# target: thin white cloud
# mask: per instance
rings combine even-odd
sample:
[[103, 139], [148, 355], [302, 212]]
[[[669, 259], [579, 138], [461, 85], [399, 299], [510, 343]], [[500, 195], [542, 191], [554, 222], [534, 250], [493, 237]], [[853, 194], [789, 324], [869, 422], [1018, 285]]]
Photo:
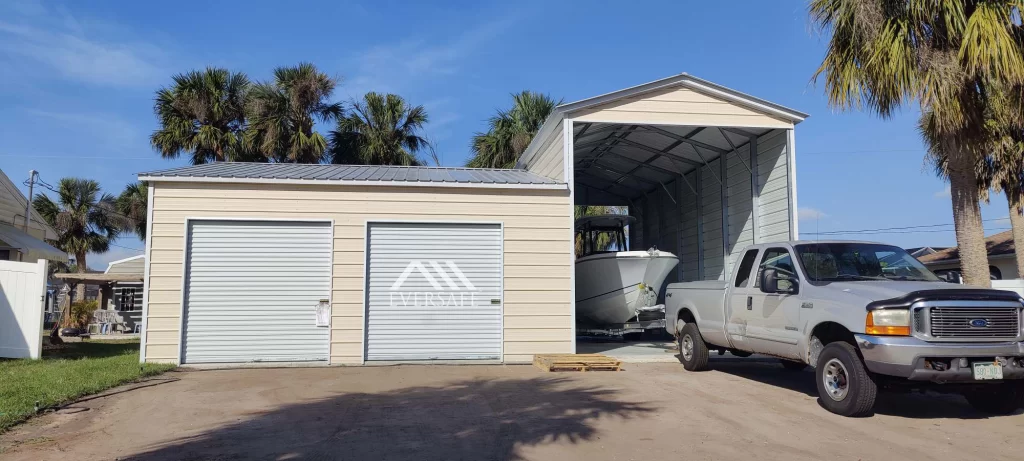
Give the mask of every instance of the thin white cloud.
[[946, 185], [943, 189], [935, 193], [934, 196], [937, 198], [951, 198], [951, 187], [950, 185]]
[[817, 209], [806, 207], [798, 207], [798, 219], [803, 220], [811, 220], [820, 219], [828, 216], [827, 214]]
[[114, 27], [99, 21], [81, 20], [62, 7], [48, 10], [39, 3], [26, 2], [4, 14], [0, 24], [0, 60], [15, 68], [8, 75], [23, 75], [35, 78], [57, 75], [68, 80], [102, 86], [151, 86], [161, 81], [168, 74], [159, 64], [165, 55], [158, 47], [140, 40], [124, 37], [113, 38], [111, 32]]
[[512, 14], [493, 21], [481, 23], [466, 30], [446, 43], [431, 43], [422, 38], [409, 38], [393, 44], [374, 46], [358, 56], [356, 60], [357, 72], [355, 77], [344, 83], [342, 90], [351, 97], [357, 97], [369, 91], [388, 92], [398, 92], [415, 83], [425, 79], [445, 77], [457, 73], [461, 68], [465, 60], [510, 29], [518, 19]]
[[432, 141], [442, 141], [452, 137], [452, 132], [450, 126], [461, 118], [458, 112], [451, 108], [453, 101], [451, 98], [440, 98], [427, 101], [422, 104], [426, 110], [429, 116], [429, 121], [426, 126], [426, 131], [430, 133]]
[[101, 147], [113, 150], [127, 150], [136, 149], [140, 142], [146, 142], [140, 129], [131, 123], [114, 115], [102, 113], [80, 113], [51, 111], [36, 109], [26, 109], [25, 111], [29, 116], [46, 119], [46, 123], [50, 123], [68, 131], [74, 132], [80, 138], [92, 140]]

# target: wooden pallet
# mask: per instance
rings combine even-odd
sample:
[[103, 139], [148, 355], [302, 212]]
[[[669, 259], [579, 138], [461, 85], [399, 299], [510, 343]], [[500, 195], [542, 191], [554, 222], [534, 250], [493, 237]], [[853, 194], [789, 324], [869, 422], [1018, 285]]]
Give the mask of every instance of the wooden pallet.
[[544, 354], [534, 356], [534, 365], [543, 371], [555, 372], [556, 371], [622, 371], [622, 362], [616, 359], [599, 354]]

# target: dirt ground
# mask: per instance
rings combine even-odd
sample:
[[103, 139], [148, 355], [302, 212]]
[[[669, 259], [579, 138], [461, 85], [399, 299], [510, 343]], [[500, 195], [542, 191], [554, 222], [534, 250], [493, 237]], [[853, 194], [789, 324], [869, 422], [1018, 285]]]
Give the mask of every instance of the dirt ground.
[[127, 459], [150, 460], [266, 459], [555, 460], [758, 459], [922, 459], [1020, 459], [1024, 449], [1024, 414], [990, 418], [975, 412], [958, 396], [884, 395], [873, 417], [852, 420], [830, 414], [818, 406], [811, 372], [787, 373], [774, 361], [714, 357], [712, 372], [687, 373], [676, 363], [629, 364], [624, 372], [544, 373], [530, 366], [404, 366], [345, 368], [295, 368], [173, 372], [146, 383], [116, 390], [112, 395], [79, 402], [62, 411], [39, 417], [0, 437], [0, 458], [7, 460]]

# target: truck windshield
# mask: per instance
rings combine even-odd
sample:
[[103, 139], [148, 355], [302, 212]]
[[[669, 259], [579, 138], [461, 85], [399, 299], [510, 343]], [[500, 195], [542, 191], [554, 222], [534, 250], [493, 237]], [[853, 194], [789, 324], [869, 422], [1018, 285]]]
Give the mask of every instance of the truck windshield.
[[899, 247], [878, 244], [862, 243], [816, 243], [796, 245], [795, 249], [808, 279], [813, 282], [886, 280], [917, 281], [941, 281], [926, 268], [916, 259]]

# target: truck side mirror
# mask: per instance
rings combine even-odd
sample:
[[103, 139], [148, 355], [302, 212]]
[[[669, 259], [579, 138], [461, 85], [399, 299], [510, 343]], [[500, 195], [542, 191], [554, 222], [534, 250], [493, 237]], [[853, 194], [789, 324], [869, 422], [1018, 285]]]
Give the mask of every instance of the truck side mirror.
[[797, 282], [788, 278], [779, 278], [778, 273], [776, 269], [765, 269], [762, 274], [761, 286], [761, 290], [766, 293], [779, 294], [792, 294], [797, 292]]

